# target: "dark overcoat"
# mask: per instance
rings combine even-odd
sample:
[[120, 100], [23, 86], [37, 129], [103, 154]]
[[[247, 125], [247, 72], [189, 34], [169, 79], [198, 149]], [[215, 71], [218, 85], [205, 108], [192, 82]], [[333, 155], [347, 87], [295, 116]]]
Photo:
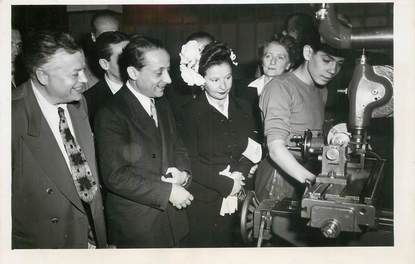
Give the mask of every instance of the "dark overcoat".
[[193, 177], [190, 191], [195, 199], [193, 203], [188, 210], [191, 227], [190, 236], [192, 246], [222, 246], [231, 241], [232, 223], [234, 215], [225, 217], [219, 216], [222, 199], [229, 195], [233, 187], [233, 179], [218, 174], [230, 164], [230, 171], [240, 171], [246, 177], [253, 163], [242, 155], [247, 146], [249, 137], [257, 142], [258, 132], [249, 103], [231, 95], [229, 98], [228, 119], [208, 103], [205, 93], [202, 93], [198, 99], [191, 102], [183, 107], [179, 124], [182, 137], [189, 152]]
[[101, 79], [101, 80], [85, 92], [84, 95], [86, 99], [88, 107], [88, 113], [90, 121], [91, 126], [93, 129], [93, 123], [95, 115], [98, 109], [104, 104], [113, 96], [112, 92], [105, 79]]
[[[88, 248], [88, 217], [84, 206], [77, 192], [70, 172], [61, 151], [36, 99], [29, 80], [13, 91], [12, 110], [12, 248]], [[92, 173], [98, 181], [93, 137], [88, 120], [85, 99], [78, 103], [68, 104], [68, 109], [77, 141], [84, 153]], [[107, 247], [103, 207], [100, 189], [90, 204], [97, 243], [98, 247]]]
[[172, 185], [161, 181], [161, 177], [166, 171], [168, 167], [176, 167], [180, 170], [190, 171], [190, 163], [187, 152], [177, 133], [174, 119], [168, 101], [164, 98], [155, 99], [158, 118], [158, 128], [131, 91], [124, 85], [98, 112], [95, 119], [95, 128], [99, 166], [103, 181], [107, 191], [106, 202], [105, 200], [109, 241], [119, 247], [169, 247], [178, 246], [188, 232], [188, 222], [186, 212], [173, 207], [169, 201]]

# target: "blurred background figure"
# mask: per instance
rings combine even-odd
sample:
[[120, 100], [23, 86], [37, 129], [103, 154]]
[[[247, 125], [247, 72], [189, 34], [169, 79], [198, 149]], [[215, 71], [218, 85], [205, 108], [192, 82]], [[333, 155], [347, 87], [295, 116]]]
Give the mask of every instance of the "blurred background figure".
[[12, 28], [11, 37], [11, 86], [12, 88], [16, 88], [19, 84], [16, 80], [15, 76], [17, 65], [17, 59], [18, 55], [20, 55], [22, 48], [22, 38], [19, 30], [15, 28]]
[[[175, 65], [172, 68], [172, 87], [166, 91], [166, 96], [170, 102], [172, 107], [173, 112], [176, 118], [179, 118], [179, 113], [184, 105], [193, 100], [202, 92], [201, 88], [197, 86], [190, 86], [185, 83], [180, 76], [179, 65]], [[193, 40], [197, 41], [200, 46], [201, 50], [208, 44], [214, 41], [215, 39], [210, 33], [202, 31], [198, 31], [190, 34], [186, 39], [185, 44]]]
[[101, 105], [105, 103], [114, 94], [121, 89], [123, 83], [120, 76], [118, 59], [123, 49], [128, 43], [128, 38], [124, 33], [117, 31], [110, 32], [103, 32], [98, 38], [96, 42], [96, 52], [97, 62], [101, 68], [100, 81], [84, 93], [87, 101], [89, 118], [90, 118], [91, 127], [93, 127], [93, 122], [95, 114]]
[[316, 21], [311, 15], [303, 13], [292, 13], [286, 18], [282, 32], [283, 35], [287, 35], [293, 37], [301, 46], [305, 40], [309, 39], [310, 36], [314, 36], [318, 33], [318, 29]]
[[301, 63], [301, 50], [294, 37], [281, 35], [267, 42], [266, 42], [260, 50], [259, 56], [260, 54], [261, 63], [260, 68], [262, 75], [250, 83], [248, 87], [254, 89], [247, 93], [250, 95], [244, 97], [247, 99], [252, 101], [255, 93], [258, 98], [260, 96], [265, 85], [274, 77], [296, 68]]
[[114, 12], [109, 10], [105, 10], [97, 13], [94, 15], [91, 21], [91, 29], [92, 27], [91, 38], [94, 43], [100, 35], [105, 32], [117, 31], [119, 30], [119, 26], [120, 24], [118, 18], [118, 14]]
[[203, 50], [205, 46], [209, 44], [215, 40], [213, 36], [207, 32], [203, 31], [198, 31], [193, 33], [188, 36], [185, 42], [186, 43], [192, 40], [196, 40], [201, 46], [202, 51]]
[[234, 89], [235, 95], [249, 102], [251, 105], [257, 126], [260, 128], [261, 142], [263, 137], [262, 133], [263, 127], [260, 108], [259, 107], [259, 98], [265, 85], [276, 76], [280, 75], [291, 70], [292, 69], [297, 67], [302, 58], [301, 51], [295, 39], [290, 36], [286, 36], [280, 35], [279, 37], [265, 43], [263, 47], [260, 50], [261, 65], [259, 66], [262, 73], [260, 77], [248, 84], [248, 86], [241, 89]]
[[96, 48], [96, 43], [97, 39], [101, 34], [105, 32], [109, 32], [118, 31], [120, 26], [119, 19], [119, 15], [115, 12], [107, 10], [97, 12], [92, 18], [91, 21], [91, 32], [81, 41], [83, 42], [82, 46], [85, 54], [87, 65], [86, 75], [88, 80], [86, 88], [87, 90], [96, 84], [99, 80], [99, 76], [102, 71], [98, 63]]

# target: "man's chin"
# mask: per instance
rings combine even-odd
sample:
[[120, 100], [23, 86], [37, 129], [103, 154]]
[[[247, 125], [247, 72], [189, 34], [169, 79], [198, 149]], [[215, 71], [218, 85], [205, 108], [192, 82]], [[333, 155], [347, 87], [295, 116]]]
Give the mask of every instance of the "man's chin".
[[156, 94], [156, 97], [162, 97], [164, 94], [164, 89], [159, 89]]
[[318, 79], [320, 80], [315, 81], [316, 86], [322, 87], [327, 85], [328, 84], [330, 80], [322, 79]]
[[70, 99], [72, 100], [70, 101], [80, 101], [82, 98], [82, 92], [77, 92], [73, 94]]

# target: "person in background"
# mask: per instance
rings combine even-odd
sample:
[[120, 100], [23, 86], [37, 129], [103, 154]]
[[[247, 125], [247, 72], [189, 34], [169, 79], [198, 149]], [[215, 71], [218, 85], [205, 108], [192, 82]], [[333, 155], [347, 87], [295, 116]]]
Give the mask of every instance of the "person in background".
[[91, 20], [91, 31], [83, 40], [83, 45], [82, 45], [85, 55], [87, 64], [86, 75], [88, 80], [87, 84], [86, 89], [88, 89], [95, 85], [98, 82], [102, 72], [98, 62], [95, 44], [97, 39], [102, 33], [107, 32], [119, 31], [120, 24], [119, 19], [119, 15], [115, 12], [108, 10], [103, 10], [105, 11], [100, 11], [94, 14]]
[[260, 54], [262, 70], [262, 75], [258, 78], [251, 82], [248, 86], [249, 87], [255, 88], [257, 95], [260, 96], [263, 89], [266, 84], [274, 77], [282, 74], [289, 71], [294, 68], [298, 67], [299, 60], [301, 60], [300, 56], [301, 51], [298, 46], [294, 38], [287, 36], [280, 35], [279, 37], [266, 42], [260, 50]]
[[303, 13], [291, 13], [285, 20], [284, 26], [281, 33], [284, 35], [291, 36], [302, 46], [312, 38], [317, 35], [319, 35], [317, 24], [316, 20], [310, 15]]
[[93, 128], [93, 122], [95, 114], [99, 108], [101, 106], [119, 90], [120, 90], [123, 85], [120, 75], [118, 61], [119, 55], [121, 54], [122, 50], [128, 43], [128, 38], [123, 32], [116, 31], [115, 31], [101, 33], [96, 42], [96, 50], [98, 63], [104, 73], [103, 76], [98, 83], [84, 93], [88, 106], [88, 113], [91, 125]]
[[[309, 129], [316, 133], [322, 131], [324, 119], [324, 108], [327, 96], [326, 86], [339, 72], [344, 61], [345, 53], [341, 50], [335, 49], [320, 41], [320, 37], [318, 34], [308, 40], [303, 49], [304, 62], [293, 71], [273, 78], [265, 87], [261, 95], [259, 104], [264, 120], [264, 133], [269, 154], [260, 163], [257, 171], [255, 183], [255, 191], [259, 200], [270, 199], [281, 200], [285, 198], [298, 200], [303, 192], [305, 183], [314, 181], [315, 177], [312, 164], [306, 164], [301, 158], [301, 153], [288, 150], [289, 146], [296, 145], [289, 140], [298, 135], [302, 136], [305, 130]], [[275, 217], [278, 221], [276, 234], [291, 243], [298, 245], [305, 245], [311, 238], [306, 236], [313, 233], [302, 230], [307, 226], [303, 223], [297, 224], [299, 220], [291, 219], [287, 217]]]
[[263, 127], [261, 113], [259, 106], [259, 98], [265, 85], [274, 77], [289, 71], [299, 64], [301, 57], [301, 50], [293, 37], [280, 35], [278, 38], [267, 41], [260, 50], [261, 68], [262, 75], [247, 85], [249, 86], [243, 89], [234, 90], [235, 95], [248, 101], [252, 106], [253, 114], [258, 125], [257, 126], [261, 128], [261, 136]]
[[17, 29], [12, 29], [11, 36], [11, 67], [12, 79], [11, 77], [12, 84], [12, 88], [15, 88], [16, 86], [14, 78], [15, 68], [15, 61], [17, 56], [21, 53], [22, 45], [22, 41], [20, 31]]
[[[173, 68], [173, 74], [172, 72], [173, 80], [173, 84], [171, 88], [166, 91], [166, 96], [170, 102], [172, 107], [173, 112], [176, 118], [180, 118], [180, 113], [182, 106], [193, 100], [203, 92], [200, 87], [193, 85], [189, 85], [184, 82], [180, 76], [179, 68], [178, 66]], [[208, 44], [214, 41], [214, 37], [210, 34], [206, 32], [202, 31], [198, 31], [191, 34], [186, 38], [185, 44], [192, 40], [198, 43], [201, 51]]]
[[92, 41], [95, 42], [102, 33], [107, 32], [118, 31], [120, 26], [119, 18], [119, 14], [109, 10], [108, 10], [98, 12], [92, 17], [91, 22], [91, 26], [92, 30], [90, 34], [91, 36]]
[[191, 204], [193, 197], [185, 188], [191, 183], [190, 161], [186, 150], [176, 131], [175, 121], [168, 102], [163, 96], [166, 87], [171, 81], [168, 71], [170, 67], [170, 57], [166, 50], [158, 41], [145, 38], [132, 36], [121, 54], [119, 59], [120, 71], [124, 86], [101, 107], [95, 117], [95, 134], [100, 172], [107, 192], [105, 202], [109, 243], [121, 248], [152, 247], [182, 247], [189, 230], [187, 216], [184, 208]]
[[256, 147], [255, 157], [250, 159], [243, 154], [249, 144], [258, 146], [261, 153], [259, 144], [255, 142], [258, 134], [249, 104], [231, 95], [230, 91], [233, 85], [232, 71], [236, 63], [236, 57], [230, 49], [220, 42], [213, 42], [207, 45], [202, 51], [199, 59], [197, 42], [190, 42], [182, 47], [182, 76], [186, 83], [199, 85], [203, 92], [199, 97], [183, 106], [181, 114], [182, 118], [181, 134], [190, 155], [193, 180], [190, 190], [196, 199], [188, 209], [190, 225], [189, 246], [194, 247], [223, 247], [235, 245], [237, 238], [233, 231], [237, 225], [238, 218], [235, 213], [239, 194], [245, 184], [244, 180], [253, 164], [259, 161], [261, 154]]
[[21, 53], [23, 43], [20, 31], [16, 28], [12, 28], [11, 35], [11, 86], [12, 88], [16, 88], [20, 83], [19, 76], [23, 74], [22, 73], [18, 71], [22, 71], [24, 70], [19, 67], [19, 56]]
[[99, 179], [97, 173], [93, 136], [87, 119], [86, 104], [82, 94], [86, 79], [84, 74], [85, 62], [82, 50], [68, 34], [50, 31], [39, 31], [31, 34], [23, 47], [23, 53], [25, 64], [30, 74], [30, 79], [12, 91], [12, 249], [29, 248], [84, 248], [107, 247], [105, 223]]

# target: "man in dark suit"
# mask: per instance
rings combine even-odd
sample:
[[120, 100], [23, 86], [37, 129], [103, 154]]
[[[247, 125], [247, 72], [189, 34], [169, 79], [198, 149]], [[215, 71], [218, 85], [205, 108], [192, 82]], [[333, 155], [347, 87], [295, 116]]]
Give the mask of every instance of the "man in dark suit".
[[114, 31], [112, 32], [104, 32], [97, 38], [96, 45], [96, 50], [98, 63], [104, 73], [103, 76], [98, 83], [84, 93], [88, 106], [88, 110], [91, 126], [93, 126], [94, 117], [97, 109], [116, 93], [122, 87], [123, 83], [120, 77], [118, 62], [118, 58], [121, 53], [123, 48], [129, 43], [126, 35], [118, 31]]
[[120, 26], [120, 15], [114, 11], [108, 10], [102, 10], [94, 14], [91, 20], [91, 32], [84, 36], [82, 40], [82, 47], [85, 53], [87, 66], [85, 71], [88, 81], [86, 85], [86, 89], [89, 89], [99, 81], [100, 71], [101, 71], [96, 58], [96, 42], [98, 38], [101, 34], [105, 32], [109, 32], [118, 31]]
[[12, 113], [12, 248], [90, 248], [107, 246], [102, 200], [98, 181], [92, 132], [89, 125], [86, 108], [81, 92], [86, 81], [84, 73], [85, 62], [83, 52], [69, 35], [61, 32], [39, 31], [30, 36], [23, 49], [25, 63], [31, 74], [30, 80], [13, 90]]
[[120, 56], [119, 60], [121, 76], [126, 84], [98, 112], [95, 118], [95, 129], [99, 166], [107, 193], [105, 204], [108, 233], [110, 243], [122, 248], [141, 247], [181, 247], [188, 232], [188, 219], [184, 208], [191, 204], [193, 197], [185, 188], [190, 184], [190, 164], [187, 152], [178, 136], [173, 115], [167, 100], [162, 97], [167, 84], [172, 83], [169, 74], [170, 58], [167, 52], [158, 42], [140, 37], [132, 37]]

